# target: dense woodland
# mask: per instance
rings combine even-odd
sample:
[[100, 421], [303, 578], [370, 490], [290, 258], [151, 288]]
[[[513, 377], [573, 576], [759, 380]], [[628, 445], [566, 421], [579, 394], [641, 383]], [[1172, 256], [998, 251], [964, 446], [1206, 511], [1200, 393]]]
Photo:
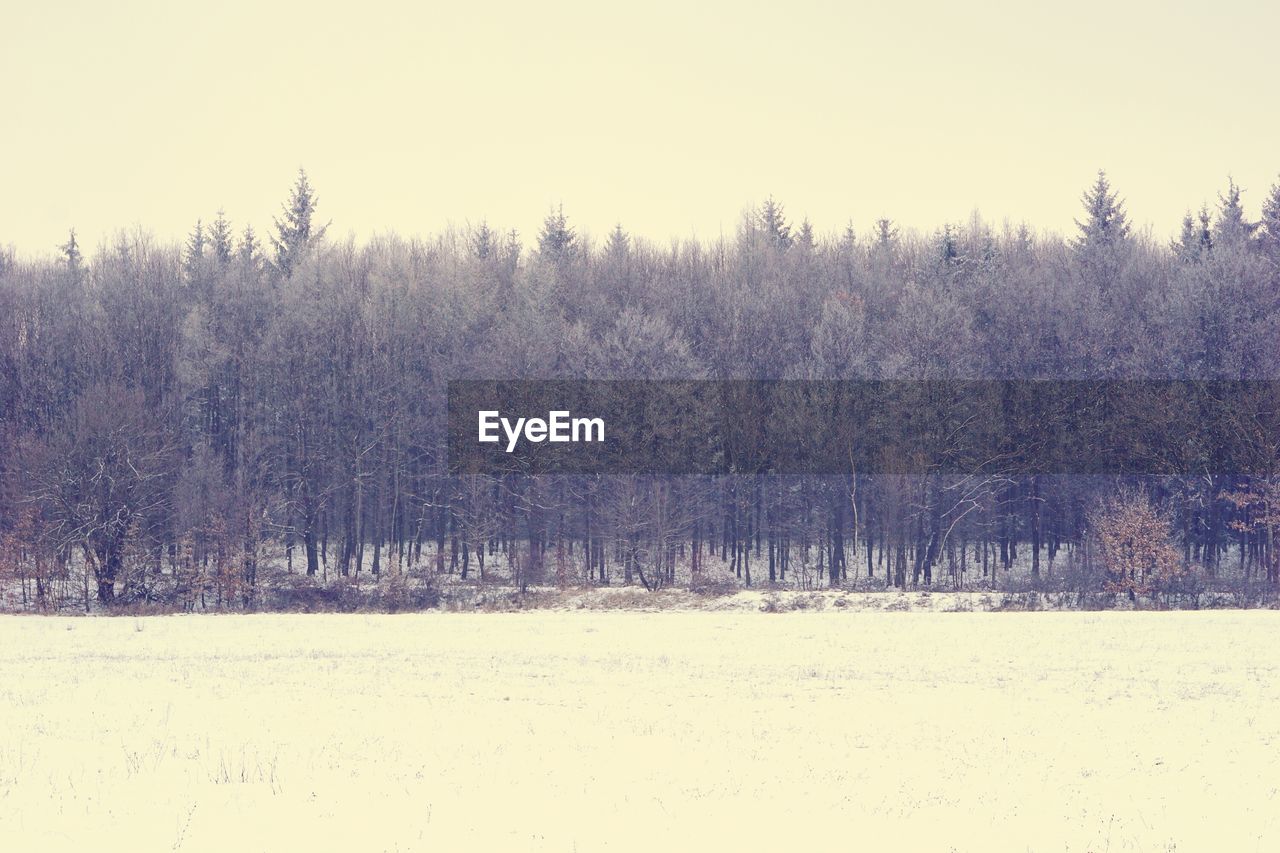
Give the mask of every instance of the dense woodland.
[[272, 575], [307, 584], [454, 583], [851, 586], [866, 587], [1084, 585], [1143, 594], [1162, 584], [1275, 584], [1279, 578], [1280, 479], [1210, 470], [1141, 482], [1115, 477], [950, 478], [940, 475], [450, 477], [444, 454], [444, 384], [457, 378], [1149, 378], [1280, 379], [1280, 184], [1272, 188], [1254, 222], [1230, 182], [1213, 208], [1189, 214], [1172, 243], [1134, 230], [1104, 174], [1083, 195], [1077, 233], [1064, 237], [973, 220], [917, 234], [886, 220], [828, 235], [789, 218], [772, 198], [745, 215], [733, 239], [655, 244], [631, 237], [620, 224], [600, 242], [577, 233], [562, 209], [552, 210], [534, 241], [484, 223], [427, 240], [333, 241], [306, 175], [300, 174], [270, 234], [258, 235], [219, 212], [176, 247], [130, 231], [88, 255], [72, 233], [57, 255], [31, 261], [0, 253], [0, 569], [10, 602], [46, 607], [95, 598], [103, 605], [156, 601], [185, 606], [256, 607]]

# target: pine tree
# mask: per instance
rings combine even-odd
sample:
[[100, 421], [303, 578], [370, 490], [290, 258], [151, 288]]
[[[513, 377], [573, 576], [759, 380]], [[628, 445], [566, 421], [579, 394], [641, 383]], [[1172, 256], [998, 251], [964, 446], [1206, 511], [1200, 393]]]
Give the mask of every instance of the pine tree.
[[543, 257], [558, 262], [566, 261], [576, 252], [576, 235], [573, 228], [569, 226], [561, 204], [547, 214], [538, 238], [539, 252]]
[[298, 177], [291, 192], [289, 201], [283, 206], [283, 218], [276, 218], [274, 222], [277, 233], [271, 238], [276, 257], [276, 266], [285, 276], [290, 275], [303, 254], [322, 239], [329, 224], [317, 227], [313, 222], [318, 202], [304, 169], [299, 169]]
[[847, 223], [841, 238], [841, 248], [846, 251], [852, 250], [857, 244], [856, 232], [853, 225], [852, 220]]
[[796, 244], [806, 251], [810, 251], [815, 248], [816, 242], [813, 228], [807, 216], [802, 222], [796, 236]]
[[1075, 220], [1081, 233], [1075, 244], [1078, 249], [1088, 250], [1115, 246], [1128, 240], [1130, 229], [1123, 203], [1112, 189], [1104, 171], [1100, 170], [1093, 186], [1083, 194], [1081, 200], [1087, 214], [1084, 221]]
[[784, 208], [771, 195], [764, 202], [757, 213], [756, 219], [758, 228], [777, 246], [783, 249], [789, 248], [792, 243], [790, 227], [785, 218]]
[[1212, 249], [1213, 240], [1210, 225], [1210, 216], [1207, 206], [1203, 206], [1197, 217], [1189, 210], [1185, 213], [1179, 237], [1170, 245], [1180, 260], [1188, 262], [1200, 260]]
[[1027, 222], [1023, 221], [1019, 225], [1015, 233], [1014, 241], [1015, 251], [1020, 257], [1029, 257], [1034, 247], [1034, 237], [1030, 226]]
[[204, 259], [204, 251], [206, 242], [205, 233], [202, 221], [198, 219], [187, 241], [183, 255], [183, 268], [189, 281], [194, 281], [200, 277]]
[[1183, 216], [1179, 237], [1171, 243], [1171, 248], [1178, 256], [1180, 260], [1187, 261], [1195, 260], [1198, 256], [1198, 240], [1193, 216], [1189, 208]]
[[219, 267], [224, 268], [229, 265], [233, 255], [231, 226], [223, 210], [219, 208], [215, 219], [209, 230], [209, 235], [212, 246], [213, 256]]
[[625, 259], [628, 255], [630, 250], [630, 238], [624, 230], [621, 224], [617, 223], [611, 232], [606, 247], [606, 255], [611, 258], [617, 260]]
[[947, 269], [957, 262], [960, 256], [960, 251], [956, 240], [955, 231], [952, 225], [948, 223], [941, 230], [938, 235], [938, 255], [941, 265]]
[[62, 255], [64, 264], [73, 277], [78, 280], [83, 270], [83, 258], [78, 245], [75, 228], [69, 230], [69, 237], [67, 242], [58, 247]]
[[518, 265], [522, 249], [519, 231], [513, 227], [507, 233], [505, 242], [502, 246], [503, 256], [502, 254], [503, 263], [509, 272], [514, 272]]
[[1268, 195], [1262, 206], [1262, 218], [1259, 224], [1261, 245], [1265, 253], [1280, 264], [1280, 180], [1272, 186]]
[[634, 285], [633, 266], [631, 262], [631, 240], [620, 223], [616, 223], [607, 239], [603, 250], [601, 275], [610, 296], [619, 305], [626, 305], [630, 300]]
[[470, 245], [473, 256], [480, 260], [487, 260], [494, 254], [496, 247], [496, 233], [491, 229], [486, 220], [482, 220], [480, 224], [474, 231], [470, 238]]
[[258, 261], [260, 253], [260, 246], [255, 233], [251, 225], [246, 225], [241, 237], [238, 254], [241, 262], [247, 265], [256, 265]]
[[876, 221], [876, 245], [885, 249], [892, 247], [896, 241], [898, 233], [897, 229], [889, 218], [881, 218]]
[[1248, 241], [1257, 227], [1257, 223], [1251, 223], [1246, 220], [1241, 200], [1241, 190], [1230, 177], [1226, 194], [1219, 194], [1219, 207], [1218, 214], [1213, 230], [1215, 242], [1224, 246], [1239, 246]]
[[974, 254], [981, 265], [988, 268], [998, 263], [1002, 256], [1002, 248], [991, 228], [982, 223], [975, 215], [972, 222], [975, 238], [972, 242], [976, 244]]

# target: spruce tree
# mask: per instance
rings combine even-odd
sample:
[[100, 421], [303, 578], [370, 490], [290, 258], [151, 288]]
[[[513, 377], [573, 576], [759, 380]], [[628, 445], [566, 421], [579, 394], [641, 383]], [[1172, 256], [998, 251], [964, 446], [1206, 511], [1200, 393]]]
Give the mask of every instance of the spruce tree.
[[1100, 170], [1092, 187], [1083, 194], [1081, 200], [1086, 212], [1085, 221], [1075, 220], [1081, 232], [1075, 244], [1078, 249], [1088, 250], [1113, 247], [1122, 243], [1129, 237], [1130, 229], [1123, 203], [1112, 189], [1105, 172]]
[[1245, 217], [1241, 199], [1241, 190], [1229, 176], [1226, 194], [1219, 194], [1219, 206], [1218, 215], [1213, 228], [1213, 235], [1215, 242], [1224, 246], [1238, 247], [1248, 241], [1257, 227], [1256, 223], [1249, 223]]
[[288, 202], [283, 207], [283, 218], [274, 218], [276, 234], [271, 237], [276, 257], [276, 267], [285, 276], [290, 275], [303, 254], [322, 239], [329, 224], [316, 226], [314, 222], [318, 202], [304, 170], [300, 168]]
[[496, 247], [496, 236], [486, 220], [482, 220], [471, 236], [470, 241], [472, 254], [479, 260], [487, 260], [493, 255]]
[[562, 205], [558, 205], [546, 216], [538, 238], [539, 252], [543, 257], [556, 262], [567, 261], [576, 250], [576, 235], [573, 228], [569, 226]]
[[786, 249], [791, 245], [793, 240], [789, 225], [786, 221], [783, 206], [774, 199], [771, 194], [762, 204], [757, 214], [757, 227], [779, 248]]
[[67, 242], [59, 246], [64, 264], [74, 279], [79, 280], [83, 270], [83, 258], [78, 245], [75, 228], [69, 230], [69, 237]]
[[630, 238], [626, 233], [620, 223], [617, 223], [611, 232], [606, 247], [606, 255], [611, 258], [617, 260], [625, 259], [628, 255], [630, 250]]
[[247, 224], [242, 234], [239, 247], [239, 256], [242, 262], [247, 264], [256, 263], [260, 252], [260, 246], [252, 226]]
[[812, 225], [807, 216], [802, 222], [796, 236], [796, 242], [799, 246], [807, 251], [814, 249], [816, 245], [816, 241]]
[[1263, 251], [1273, 260], [1280, 264], [1280, 180], [1271, 187], [1269, 194], [1262, 205], [1262, 216], [1259, 226], [1259, 237]]
[[1191, 261], [1198, 258], [1198, 238], [1195, 226], [1195, 220], [1189, 208], [1183, 216], [1179, 237], [1171, 243], [1171, 248], [1182, 261]]
[[233, 255], [231, 226], [223, 210], [219, 208], [215, 219], [209, 230], [209, 238], [212, 245], [213, 258], [221, 269], [229, 265]]
[[846, 251], [852, 250], [857, 244], [856, 232], [850, 219], [847, 223], [841, 238], [841, 248]]
[[198, 219], [187, 241], [183, 254], [183, 268], [189, 282], [195, 282], [200, 276], [204, 259], [204, 252], [206, 241], [204, 227], [202, 221]]
[[898, 231], [889, 218], [881, 218], [876, 221], [876, 245], [882, 248], [887, 249], [893, 246], [897, 239]]
[[1171, 247], [1180, 260], [1187, 262], [1200, 260], [1212, 249], [1213, 241], [1212, 231], [1210, 225], [1211, 219], [1208, 207], [1203, 205], [1197, 216], [1188, 209], [1183, 218], [1180, 234], [1177, 240], [1172, 243]]
[[957, 242], [954, 227], [949, 223], [944, 225], [938, 235], [938, 255], [940, 263], [944, 268], [948, 268], [957, 262], [960, 256], [960, 252]]

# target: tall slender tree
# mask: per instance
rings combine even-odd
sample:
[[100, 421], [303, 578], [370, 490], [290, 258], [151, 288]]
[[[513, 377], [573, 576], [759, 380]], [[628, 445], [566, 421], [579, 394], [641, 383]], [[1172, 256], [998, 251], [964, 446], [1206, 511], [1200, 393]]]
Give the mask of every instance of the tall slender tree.
[[329, 223], [317, 225], [314, 218], [319, 201], [310, 184], [305, 170], [300, 168], [288, 201], [283, 206], [282, 216], [274, 219], [276, 233], [272, 237], [276, 267], [283, 276], [290, 275], [302, 256], [323, 238]]
[[1100, 170], [1094, 183], [1082, 196], [1081, 201], [1086, 213], [1085, 220], [1075, 220], [1080, 232], [1075, 244], [1077, 248], [1085, 251], [1112, 247], [1129, 239], [1130, 227], [1123, 202], [1112, 188], [1105, 171]]

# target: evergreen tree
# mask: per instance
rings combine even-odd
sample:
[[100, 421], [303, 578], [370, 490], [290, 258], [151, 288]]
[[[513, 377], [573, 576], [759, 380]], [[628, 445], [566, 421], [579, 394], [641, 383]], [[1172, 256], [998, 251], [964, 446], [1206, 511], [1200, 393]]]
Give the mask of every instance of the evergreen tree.
[[1179, 237], [1171, 243], [1171, 248], [1178, 256], [1180, 260], [1187, 261], [1195, 260], [1198, 256], [1198, 240], [1194, 218], [1189, 208], [1183, 216]]
[[206, 237], [202, 221], [198, 219], [193, 230], [189, 236], [183, 254], [183, 268], [189, 281], [193, 282], [200, 278], [205, 254]]
[[63, 262], [75, 281], [79, 279], [83, 270], [83, 258], [78, 245], [75, 228], [69, 230], [69, 237], [67, 242], [59, 246]]
[[783, 249], [789, 248], [793, 241], [789, 225], [786, 221], [783, 206], [770, 195], [761, 206], [757, 214], [757, 226], [775, 245]]
[[1172, 243], [1171, 247], [1179, 259], [1186, 262], [1200, 260], [1211, 250], [1213, 242], [1212, 231], [1210, 227], [1211, 218], [1207, 206], [1203, 206], [1197, 216], [1189, 210], [1185, 213], [1178, 239]]
[[1272, 186], [1268, 195], [1262, 206], [1262, 218], [1259, 224], [1261, 245], [1265, 253], [1275, 261], [1280, 264], [1280, 180]]
[[889, 218], [880, 218], [875, 222], [876, 245], [884, 249], [892, 247], [897, 239], [898, 231]]
[[630, 239], [619, 222], [611, 232], [605, 249], [607, 257], [617, 260], [623, 260], [628, 256], [630, 249]]
[[805, 218], [802, 222], [796, 236], [796, 243], [803, 249], [810, 251], [814, 249], [816, 245], [816, 241], [813, 228], [808, 218]]
[[567, 261], [576, 251], [576, 235], [573, 228], [569, 226], [562, 205], [557, 205], [544, 220], [543, 226], [538, 238], [539, 252], [543, 257], [556, 262]]
[[1030, 225], [1024, 221], [1019, 224], [1014, 236], [1014, 250], [1017, 255], [1025, 257], [1030, 255], [1034, 247], [1034, 238]]
[[486, 220], [482, 220], [479, 226], [475, 229], [470, 238], [471, 253], [479, 260], [486, 260], [493, 256], [496, 249], [496, 236]]
[[1077, 248], [1085, 250], [1113, 247], [1122, 243], [1129, 237], [1130, 228], [1122, 201], [1112, 189], [1104, 171], [1100, 170], [1093, 186], [1083, 194], [1081, 201], [1086, 211], [1085, 221], [1075, 220], [1081, 232], [1075, 243]]
[[1226, 194], [1219, 194], [1219, 206], [1218, 215], [1213, 230], [1213, 236], [1216, 242], [1224, 246], [1236, 247], [1245, 243], [1252, 235], [1258, 224], [1246, 221], [1241, 200], [1241, 190], [1230, 177]]
[[[998, 262], [1002, 254], [1000, 245], [990, 227], [984, 223], [975, 215], [972, 221], [973, 234], [970, 240], [975, 249], [970, 253], [976, 257], [983, 266], [990, 267]], [[965, 252], [961, 252], [962, 257]]]
[[938, 255], [940, 263], [944, 268], [948, 268], [955, 264], [960, 258], [960, 252], [957, 242], [954, 227], [949, 223], [944, 225], [938, 235]]
[[318, 201], [303, 169], [299, 169], [298, 177], [291, 192], [289, 201], [283, 206], [283, 218], [275, 218], [274, 222], [277, 234], [271, 237], [276, 256], [276, 266], [283, 275], [289, 275], [303, 254], [322, 239], [329, 224], [316, 227], [314, 220]]
[[212, 246], [213, 256], [219, 267], [224, 268], [229, 265], [233, 255], [231, 226], [223, 210], [219, 208], [215, 219], [209, 230], [209, 235]]
[[239, 255], [241, 262], [247, 264], [256, 264], [260, 253], [260, 246], [255, 233], [251, 225], [246, 224], [240, 240]]
[[1209, 210], [1207, 205], [1203, 205], [1198, 216], [1198, 251], [1200, 255], [1206, 254], [1212, 250], [1213, 246], [1213, 240], [1212, 231], [1210, 226], [1211, 218]]
[[504, 262], [510, 271], [514, 272], [518, 264], [522, 249], [519, 233], [517, 229], [513, 228], [507, 232], [505, 244], [503, 247], [503, 252]]
[[847, 223], [841, 238], [841, 248], [847, 251], [851, 250], [857, 245], [856, 232], [850, 219]]

